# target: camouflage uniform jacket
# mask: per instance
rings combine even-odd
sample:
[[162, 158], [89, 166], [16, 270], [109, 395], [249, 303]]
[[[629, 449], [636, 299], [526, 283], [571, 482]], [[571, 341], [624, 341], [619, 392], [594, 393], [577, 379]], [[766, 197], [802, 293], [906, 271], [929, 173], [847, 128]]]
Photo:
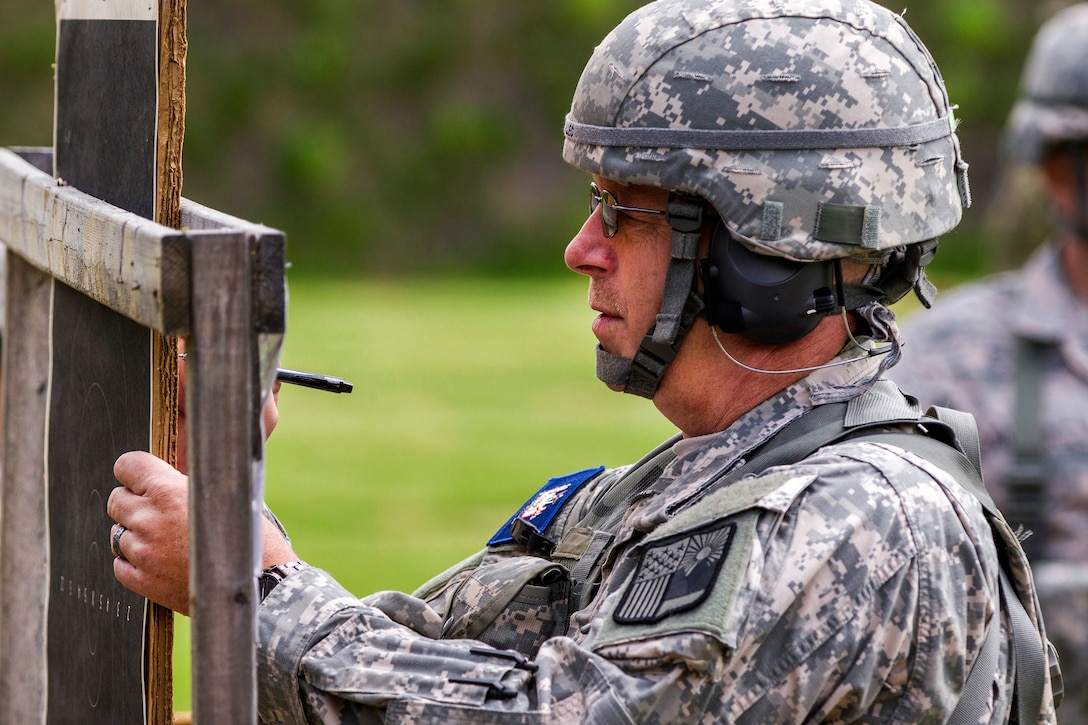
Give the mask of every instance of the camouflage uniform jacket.
[[1008, 504], [1008, 474], [1014, 462], [1015, 433], [1016, 337], [1024, 337], [1043, 345], [1038, 412], [1047, 480], [1041, 514], [1047, 528], [1040, 561], [1033, 564], [1048, 635], [1057, 647], [1065, 682], [1070, 683], [1058, 717], [1062, 724], [1088, 722], [1088, 690], [1079, 686], [1088, 681], [1088, 544], [1088, 305], [1068, 288], [1059, 265], [1057, 244], [1041, 245], [1021, 269], [962, 286], [940, 298], [934, 308], [904, 325], [904, 356], [888, 375], [925, 403], [948, 406], [974, 413], [979, 429], [983, 468], [988, 490], [1015, 528], [1019, 524]]
[[[496, 543], [428, 583], [413, 595], [383, 592], [359, 601], [321, 570], [305, 569], [289, 576], [265, 599], [258, 612], [258, 673], [261, 717], [265, 722], [584, 723], [945, 723], [986, 630], [992, 622], [998, 588], [995, 546], [979, 503], [937, 467], [901, 449], [879, 443], [855, 441], [827, 446], [803, 461], [717, 488], [711, 483], [786, 423], [821, 402], [855, 395], [874, 374], [873, 358], [818, 372], [764, 402], [719, 434], [679, 442], [664, 468], [649, 475], [645, 492], [621, 503], [605, 532], [578, 526], [593, 504], [614, 495], [630, 467], [604, 471], [588, 479], [561, 506], [542, 532], [559, 543], [550, 560], [513, 541]], [[611, 546], [598, 562], [598, 581], [573, 588], [560, 560], [564, 551], [584, 549], [603, 532]], [[1003, 641], [988, 712], [978, 722], [1007, 722], [1011, 698], [1011, 665], [1007, 642]], [[554, 503], [555, 485], [520, 509], [520, 517], [533, 518]], [[1030, 591], [1030, 573], [1017, 558], [1013, 578]], [[579, 482], [587, 473], [558, 481]], [[1050, 709], [1039, 720], [1053, 722]]]

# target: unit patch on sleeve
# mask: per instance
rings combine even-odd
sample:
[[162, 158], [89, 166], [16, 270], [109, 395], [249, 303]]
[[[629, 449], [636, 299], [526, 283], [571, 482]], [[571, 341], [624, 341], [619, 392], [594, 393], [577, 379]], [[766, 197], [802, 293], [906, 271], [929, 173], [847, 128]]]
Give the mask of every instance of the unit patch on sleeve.
[[604, 471], [604, 467], [600, 466], [549, 479], [547, 483], [522, 506], [487, 543], [488, 547], [513, 542], [512, 528], [516, 519], [521, 519], [529, 523], [536, 531], [543, 532], [567, 500], [585, 483]]
[[719, 572], [732, 544], [737, 527], [735, 523], [719, 520], [706, 526], [677, 534], [648, 544], [642, 553], [632, 580], [613, 615], [614, 621], [621, 624], [645, 624], [657, 622], [673, 614], [693, 609], [706, 599], [717, 580]]

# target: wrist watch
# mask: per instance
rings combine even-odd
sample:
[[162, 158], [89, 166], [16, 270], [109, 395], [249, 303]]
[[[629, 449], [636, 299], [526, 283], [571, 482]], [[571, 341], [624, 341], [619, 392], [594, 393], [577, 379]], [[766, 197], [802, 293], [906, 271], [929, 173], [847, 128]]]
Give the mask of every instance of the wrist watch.
[[263, 570], [259, 576], [258, 581], [258, 587], [260, 599], [263, 602], [270, 592], [284, 579], [292, 573], [299, 571], [307, 567], [305, 563], [301, 561], [292, 561], [272, 566]]

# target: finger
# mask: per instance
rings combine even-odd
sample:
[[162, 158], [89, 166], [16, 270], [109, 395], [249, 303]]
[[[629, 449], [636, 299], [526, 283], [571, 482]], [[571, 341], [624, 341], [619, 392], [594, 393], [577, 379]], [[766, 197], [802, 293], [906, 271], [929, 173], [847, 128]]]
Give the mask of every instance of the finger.
[[122, 454], [116, 461], [114, 467], [114, 474], [118, 481], [127, 489], [138, 496], [142, 496], [155, 482], [158, 477], [170, 477], [182, 475], [177, 470], [161, 459], [149, 453], [142, 451], [133, 451]]
[[181, 614], [188, 616], [190, 611], [187, 585], [168, 585], [147, 574], [129, 561], [117, 557], [114, 561], [114, 574], [119, 583], [135, 593]]
[[129, 491], [124, 485], [114, 487], [107, 498], [106, 507], [106, 513], [110, 518], [119, 523], [124, 523], [128, 521], [128, 512], [130, 511], [131, 499], [139, 498]]

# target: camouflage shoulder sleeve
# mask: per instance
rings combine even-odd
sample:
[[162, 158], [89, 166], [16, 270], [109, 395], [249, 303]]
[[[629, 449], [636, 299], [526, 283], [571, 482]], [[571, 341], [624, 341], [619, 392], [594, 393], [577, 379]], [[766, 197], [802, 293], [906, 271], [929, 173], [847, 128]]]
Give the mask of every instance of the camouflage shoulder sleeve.
[[[525, 658], [469, 640], [443, 640], [400, 624], [381, 610], [351, 596], [324, 571], [309, 567], [284, 579], [258, 609], [257, 651], [260, 716], [263, 722], [290, 723], [330, 723], [383, 722], [390, 704], [394, 722], [405, 715], [404, 704], [419, 700], [452, 711], [466, 709], [482, 715], [492, 700], [507, 710], [531, 711], [527, 686], [535, 670]], [[404, 603], [423, 609], [423, 603], [401, 594]], [[430, 717], [412, 718], [411, 722], [439, 722]], [[512, 717], [502, 722], [520, 722]]]
[[299, 664], [302, 656], [316, 636], [316, 632], [330, 620], [359, 602], [323, 571], [316, 569], [304, 569], [285, 578], [257, 608], [257, 668], [260, 716], [263, 722], [301, 723], [307, 721], [300, 700]]

